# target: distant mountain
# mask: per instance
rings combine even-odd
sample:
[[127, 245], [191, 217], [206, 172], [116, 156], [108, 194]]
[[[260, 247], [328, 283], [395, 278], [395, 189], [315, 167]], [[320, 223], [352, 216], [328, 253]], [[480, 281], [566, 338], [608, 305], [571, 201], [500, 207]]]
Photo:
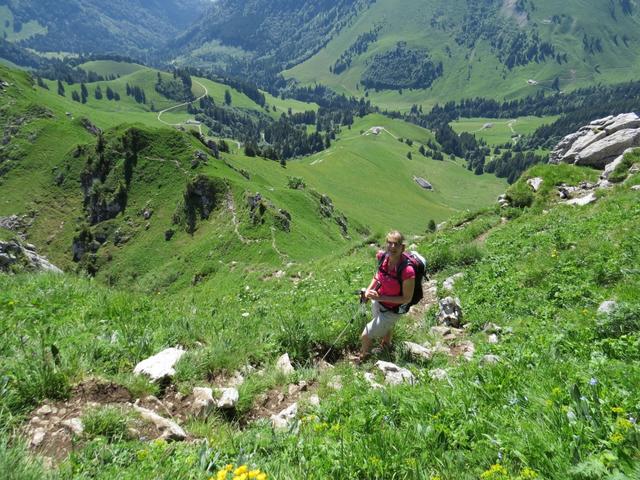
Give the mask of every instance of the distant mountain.
[[[305, 2], [254, 0], [221, 0], [186, 33], [170, 44], [181, 63], [232, 69], [254, 76], [266, 68], [280, 70], [306, 84], [321, 83], [348, 94], [360, 96], [368, 89], [373, 94], [372, 101], [384, 101], [381, 106], [400, 107], [422, 102], [427, 97], [443, 101], [453, 98], [480, 96], [507, 98], [522, 96], [542, 90], [567, 90], [597, 83], [613, 83], [635, 78], [640, 74], [640, 6], [629, 0], [613, 0], [602, 2], [535, 0], [361, 0]], [[389, 92], [377, 96], [375, 90]]]
[[178, 34], [199, 17], [210, 3], [205, 0], [111, 0], [107, 2], [98, 0], [0, 0], [0, 35], [19, 48], [29, 48], [42, 52], [101, 53], [114, 53], [140, 56], [151, 49], [156, 49]]
[[[227, 47], [234, 47], [236, 51], [229, 57], [231, 61], [242, 58], [261, 61], [263, 66], [272, 66], [280, 70], [297, 64], [310, 57], [324, 47], [327, 42], [359, 16], [374, 0], [322, 0], [311, 2], [287, 0], [218, 0], [213, 6], [190, 30], [170, 44], [170, 48], [176, 53], [188, 54], [191, 50], [199, 48], [204, 57], [216, 63]], [[222, 45], [221, 49], [208, 58], [208, 45], [211, 42]]]

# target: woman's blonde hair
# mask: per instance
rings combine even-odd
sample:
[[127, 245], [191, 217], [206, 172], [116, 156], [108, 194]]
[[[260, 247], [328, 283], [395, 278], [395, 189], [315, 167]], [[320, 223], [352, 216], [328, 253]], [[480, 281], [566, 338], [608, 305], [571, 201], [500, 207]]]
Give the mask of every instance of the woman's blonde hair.
[[390, 237], [394, 237], [398, 239], [399, 242], [403, 245], [404, 245], [405, 241], [403, 234], [397, 230], [393, 230], [389, 232], [388, 232], [385, 239], [389, 239]]

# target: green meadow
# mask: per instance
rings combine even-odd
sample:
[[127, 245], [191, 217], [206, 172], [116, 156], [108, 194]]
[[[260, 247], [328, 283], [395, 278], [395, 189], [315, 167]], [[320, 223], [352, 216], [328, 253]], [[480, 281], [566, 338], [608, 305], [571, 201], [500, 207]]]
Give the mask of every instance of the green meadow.
[[475, 135], [477, 139], [482, 139], [489, 145], [498, 145], [510, 142], [515, 138], [533, 133], [539, 127], [543, 125], [552, 123], [559, 117], [555, 116], [538, 117], [532, 116], [528, 116], [515, 119], [470, 118], [465, 118], [449, 123], [456, 133], [467, 132]]

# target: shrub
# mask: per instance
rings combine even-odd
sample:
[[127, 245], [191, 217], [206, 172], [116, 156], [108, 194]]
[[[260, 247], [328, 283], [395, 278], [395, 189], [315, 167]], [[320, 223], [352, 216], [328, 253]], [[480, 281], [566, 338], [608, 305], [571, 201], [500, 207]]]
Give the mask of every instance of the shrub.
[[288, 188], [293, 189], [303, 189], [307, 186], [306, 185], [303, 178], [299, 177], [293, 177], [289, 176], [288, 179]]

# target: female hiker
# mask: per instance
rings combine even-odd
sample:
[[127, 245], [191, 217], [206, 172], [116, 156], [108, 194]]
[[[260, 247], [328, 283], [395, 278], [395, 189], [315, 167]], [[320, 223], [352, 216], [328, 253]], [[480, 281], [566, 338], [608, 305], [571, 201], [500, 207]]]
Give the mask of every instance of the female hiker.
[[387, 234], [385, 250], [377, 253], [378, 268], [364, 294], [365, 298], [372, 300], [372, 319], [365, 327], [361, 335], [362, 344], [359, 361], [365, 360], [369, 355], [373, 340], [381, 337], [381, 347], [389, 346], [391, 342], [392, 329], [399, 316], [398, 307], [411, 301], [414, 290], [416, 273], [411, 263], [404, 260], [403, 254], [405, 249], [404, 236], [398, 231], [392, 231]]

